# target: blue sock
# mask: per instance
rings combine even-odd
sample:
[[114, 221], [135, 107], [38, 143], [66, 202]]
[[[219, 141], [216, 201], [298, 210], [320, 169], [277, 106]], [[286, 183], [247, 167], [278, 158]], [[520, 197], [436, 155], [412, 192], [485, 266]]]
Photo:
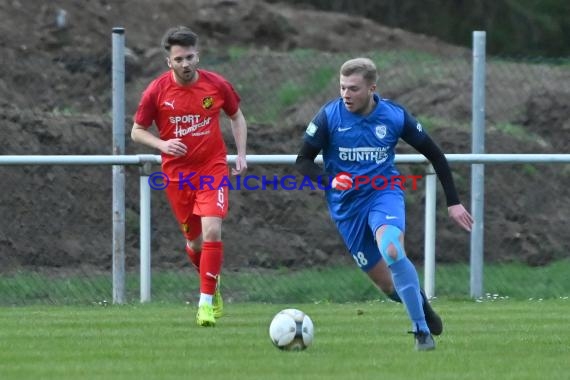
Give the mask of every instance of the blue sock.
[[412, 322], [412, 330], [415, 331], [419, 330], [429, 332], [422, 306], [423, 302], [420, 292], [419, 279], [415, 268], [411, 262], [407, 257], [405, 257], [389, 266], [392, 273], [393, 282], [397, 292], [406, 307], [409, 316]]

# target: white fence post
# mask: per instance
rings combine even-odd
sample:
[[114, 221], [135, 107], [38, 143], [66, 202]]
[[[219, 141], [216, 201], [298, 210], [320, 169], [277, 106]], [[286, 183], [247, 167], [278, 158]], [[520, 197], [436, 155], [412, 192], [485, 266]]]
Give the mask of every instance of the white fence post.
[[[484, 253], [483, 249], [484, 231], [484, 183], [485, 167], [483, 163], [472, 165], [471, 177], [472, 181], [471, 188], [471, 210], [474, 221], [471, 234], [470, 251], [470, 295], [474, 298], [480, 298], [483, 294], [483, 259]], [[485, 44], [486, 35], [485, 32], [479, 31], [473, 32], [473, 66], [472, 111], [472, 153], [477, 154], [483, 154], [485, 150]]]
[[436, 231], [436, 205], [437, 177], [432, 165], [428, 165], [426, 172], [425, 197], [425, 216], [424, 249], [424, 290], [427, 297], [432, 299], [435, 295], [435, 253]]
[[141, 175], [139, 180], [140, 190], [140, 303], [150, 302], [151, 298], [151, 189], [148, 182], [151, 171], [151, 163], [147, 162], [142, 165], [140, 171]]
[[[125, 292], [125, 167], [122, 165], [113, 165], [112, 171], [113, 183], [113, 210], [112, 214], [113, 224], [112, 271], [113, 269], [113, 304], [124, 304], [126, 299]], [[112, 95], [113, 155], [123, 155], [125, 151], [124, 121], [125, 117], [124, 102], [124, 77], [125, 73], [124, 48], [124, 28], [117, 27], [112, 30]]]

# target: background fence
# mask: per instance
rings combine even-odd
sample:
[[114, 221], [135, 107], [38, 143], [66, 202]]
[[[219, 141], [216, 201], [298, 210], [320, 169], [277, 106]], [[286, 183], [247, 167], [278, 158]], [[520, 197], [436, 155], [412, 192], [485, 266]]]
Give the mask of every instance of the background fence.
[[[111, 174], [110, 167], [26, 166], [22, 167], [1, 167], [0, 213], [4, 222], [0, 231], [0, 304], [59, 303], [110, 303], [112, 291], [111, 270]], [[226, 255], [223, 286], [227, 301], [302, 302], [370, 300], [382, 298], [348, 256], [329, 219], [320, 192], [272, 190], [256, 192], [232, 191], [230, 215], [223, 226]], [[485, 176], [486, 205], [485, 222], [485, 291], [492, 297], [562, 297], [570, 295], [568, 220], [570, 213], [570, 166], [566, 164], [511, 164], [486, 167]], [[233, 49], [203, 52], [202, 66], [222, 73], [237, 87], [250, 128], [249, 154], [296, 154], [304, 128], [321, 104], [338, 94], [337, 68], [350, 56], [302, 49], [285, 53]], [[570, 129], [570, 68], [550, 62], [514, 61], [489, 56], [487, 64], [487, 153], [565, 153]], [[374, 59], [380, 70], [379, 93], [405, 105], [417, 117], [446, 153], [470, 153], [471, 87], [471, 55], [444, 56], [410, 51], [361, 52]], [[21, 125], [16, 142], [38, 141], [37, 154], [111, 154], [110, 116], [91, 116], [70, 106], [47, 113], [10, 114], [4, 122]], [[152, 192], [153, 301], [196, 301], [198, 282], [183, 252], [183, 241], [162, 193]], [[467, 297], [469, 293], [469, 237], [447, 220], [442, 191], [438, 191], [436, 296]], [[139, 225], [138, 168], [130, 166], [127, 170], [126, 245], [127, 301], [139, 300]], [[127, 64], [128, 74], [126, 102], [128, 128], [141, 91], [153, 76], [166, 68], [158, 52]], [[418, 191], [408, 192], [406, 249], [421, 270], [423, 255], [423, 181]], [[454, 164], [454, 176], [464, 203], [469, 204], [470, 166]], [[249, 168], [252, 174], [281, 176], [292, 172], [289, 166], [260, 165]], [[424, 166], [400, 165], [404, 174], [424, 174]], [[126, 153], [155, 153], [127, 141]], [[3, 147], [2, 154], [26, 154], [14, 144]], [[234, 147], [225, 121], [224, 127], [230, 151]], [[63, 125], [60, 129], [47, 127], [50, 118]], [[404, 144], [398, 153], [413, 153]]]

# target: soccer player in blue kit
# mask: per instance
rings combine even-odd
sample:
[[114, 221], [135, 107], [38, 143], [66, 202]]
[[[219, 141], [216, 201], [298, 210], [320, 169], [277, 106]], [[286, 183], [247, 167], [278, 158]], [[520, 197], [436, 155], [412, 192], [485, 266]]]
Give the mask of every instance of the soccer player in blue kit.
[[[296, 166], [299, 171], [327, 188], [325, 194], [330, 214], [348, 249], [359, 267], [368, 275], [371, 280], [391, 298], [404, 304], [412, 324], [416, 350], [423, 351], [435, 349], [434, 335], [441, 334], [443, 327], [441, 319], [433, 310], [420, 288], [418, 275], [413, 264], [406, 255], [404, 247], [405, 218], [404, 181], [394, 165], [395, 147], [400, 137], [428, 159], [434, 168], [445, 192], [449, 216], [463, 229], [470, 231], [473, 223], [472, 217], [459, 200], [449, 166], [444, 154], [428, 135], [417, 120], [400, 105], [382, 98], [376, 93], [377, 69], [373, 61], [367, 58], [356, 58], [347, 61], [340, 67], [340, 97], [324, 105], [309, 124], [304, 135], [304, 141], [296, 161]], [[313, 161], [322, 149], [324, 170]]]

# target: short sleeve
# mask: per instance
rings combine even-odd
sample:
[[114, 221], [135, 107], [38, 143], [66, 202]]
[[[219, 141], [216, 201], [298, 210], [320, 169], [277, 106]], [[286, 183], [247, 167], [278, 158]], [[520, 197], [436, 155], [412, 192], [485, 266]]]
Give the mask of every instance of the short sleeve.
[[150, 127], [157, 116], [157, 108], [155, 99], [156, 97], [155, 92], [153, 91], [155, 87], [151, 84], [143, 93], [135, 114], [134, 118], [134, 122], [144, 127]]

